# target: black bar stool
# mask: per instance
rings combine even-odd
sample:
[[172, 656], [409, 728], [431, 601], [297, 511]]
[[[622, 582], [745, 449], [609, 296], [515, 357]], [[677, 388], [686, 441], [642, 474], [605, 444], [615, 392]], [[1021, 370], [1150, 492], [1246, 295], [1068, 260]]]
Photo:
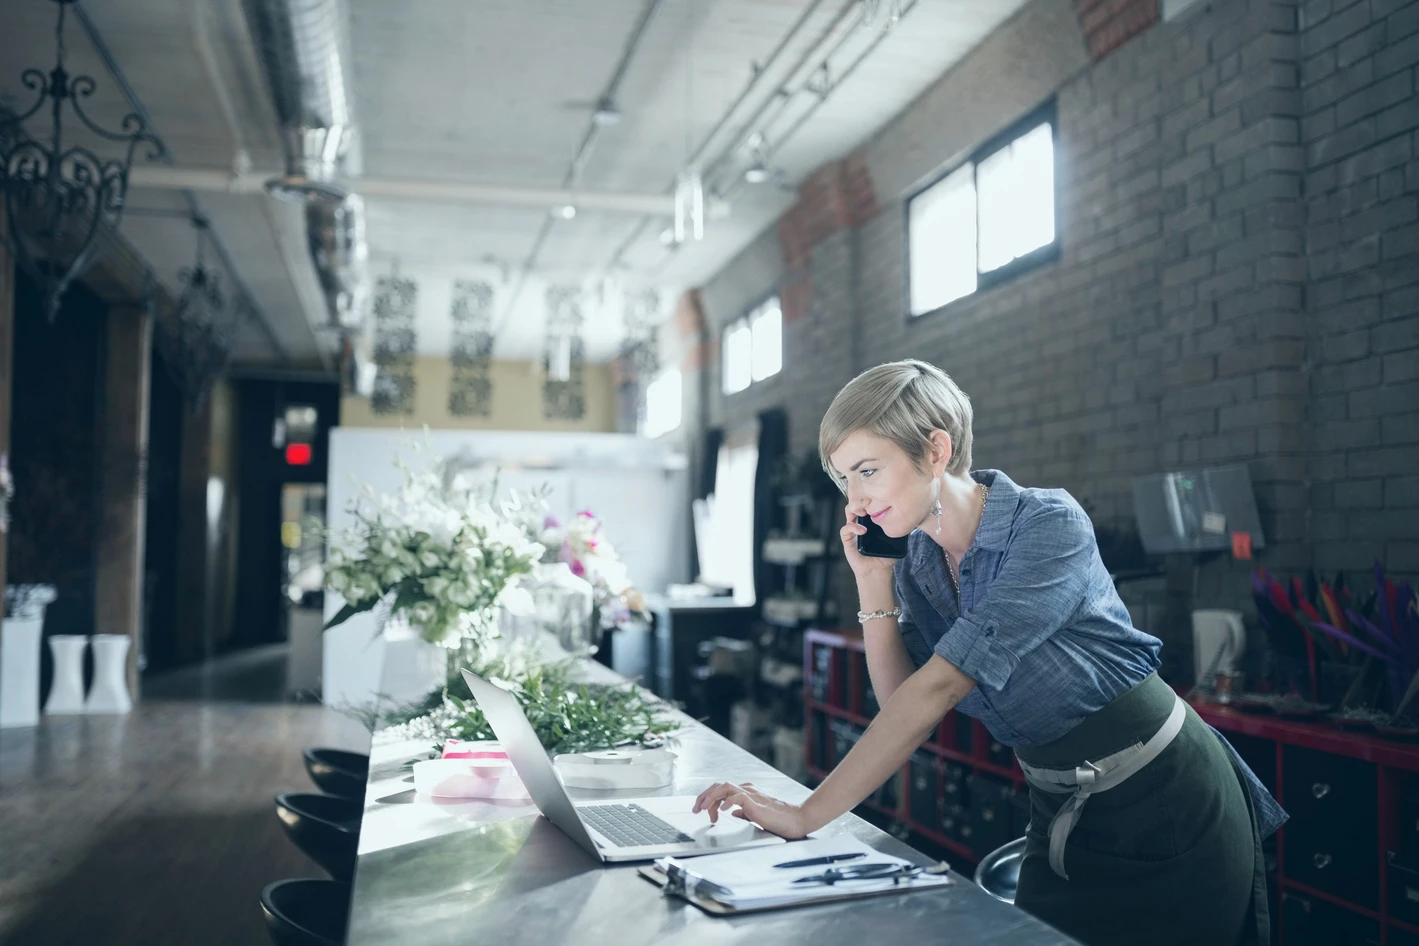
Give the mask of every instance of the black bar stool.
[[1008, 903], [1014, 903], [1020, 868], [1025, 846], [1026, 839], [1021, 837], [1002, 846], [989, 854], [980, 862], [974, 876], [975, 883], [991, 895]]
[[318, 747], [305, 749], [303, 755], [307, 772], [312, 780], [322, 792], [363, 802], [369, 769], [369, 755], [329, 748]]
[[346, 884], [330, 880], [305, 878], [276, 881], [262, 888], [260, 902], [268, 933], [274, 946], [341, 946], [345, 940], [350, 904], [350, 887]]
[[354, 871], [362, 810], [361, 803], [336, 796], [311, 793], [282, 793], [275, 796], [276, 812], [288, 836], [297, 847], [337, 880], [350, 881]]

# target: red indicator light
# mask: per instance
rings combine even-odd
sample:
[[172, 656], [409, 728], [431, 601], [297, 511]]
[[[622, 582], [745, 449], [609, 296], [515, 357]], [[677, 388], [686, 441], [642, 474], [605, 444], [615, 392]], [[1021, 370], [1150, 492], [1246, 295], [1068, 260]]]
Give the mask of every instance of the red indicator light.
[[290, 465], [310, 465], [312, 458], [312, 445], [301, 443], [291, 443], [286, 446], [285, 450], [286, 462]]

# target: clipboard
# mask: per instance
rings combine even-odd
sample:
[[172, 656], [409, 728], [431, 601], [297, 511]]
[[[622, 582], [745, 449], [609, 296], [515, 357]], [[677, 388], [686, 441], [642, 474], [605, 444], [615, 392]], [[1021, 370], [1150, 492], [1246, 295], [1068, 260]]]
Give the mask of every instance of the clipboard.
[[951, 875], [942, 875], [945, 881], [926, 885], [910, 885], [862, 891], [850, 891], [839, 888], [821, 896], [785, 903], [743, 908], [734, 907], [706, 897], [675, 890], [669, 887], [669, 877], [656, 864], [639, 867], [636, 873], [662, 888], [665, 896], [683, 899], [709, 914], [719, 916], [737, 916], [888, 895], [901, 895], [916, 892], [950, 890], [958, 883]]

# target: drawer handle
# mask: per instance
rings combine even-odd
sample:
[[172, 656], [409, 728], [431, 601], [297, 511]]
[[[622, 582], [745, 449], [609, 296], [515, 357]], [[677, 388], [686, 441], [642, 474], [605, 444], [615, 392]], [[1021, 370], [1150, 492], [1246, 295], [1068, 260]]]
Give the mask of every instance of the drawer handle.
[[1317, 869], [1323, 869], [1331, 863], [1332, 859], [1331, 855], [1323, 853], [1318, 853], [1313, 856], [1313, 863]]
[[1311, 792], [1314, 798], [1318, 800], [1323, 798], [1330, 793], [1331, 789], [1330, 785], [1326, 783], [1314, 783], [1311, 788]]

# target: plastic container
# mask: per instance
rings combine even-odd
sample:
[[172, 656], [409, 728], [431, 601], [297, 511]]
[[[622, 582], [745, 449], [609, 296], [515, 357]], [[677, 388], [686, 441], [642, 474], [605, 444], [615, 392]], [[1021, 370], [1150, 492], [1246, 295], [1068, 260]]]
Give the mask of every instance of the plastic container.
[[427, 796], [496, 799], [518, 799], [528, 797], [524, 785], [508, 759], [504, 758], [447, 758], [421, 761], [414, 764], [413, 769], [416, 792]]

